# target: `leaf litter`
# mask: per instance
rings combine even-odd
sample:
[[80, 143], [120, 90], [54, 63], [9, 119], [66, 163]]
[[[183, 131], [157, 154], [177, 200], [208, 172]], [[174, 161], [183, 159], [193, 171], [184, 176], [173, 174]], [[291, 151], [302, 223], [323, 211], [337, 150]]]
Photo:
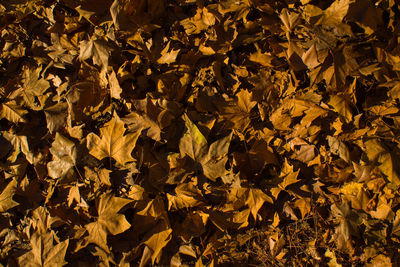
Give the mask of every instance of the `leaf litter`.
[[1, 53], [0, 58], [0, 264], [7, 266], [215, 266], [223, 265], [292, 266], [398, 266], [400, 238], [400, 166], [400, 104], [400, 51], [398, 47], [399, 7], [394, 0], [290, 0], [282, 1], [262, 0], [215, 1], [197, 0], [127, 0], [87, 1], [77, 0], [25, 1], [0, 2]]

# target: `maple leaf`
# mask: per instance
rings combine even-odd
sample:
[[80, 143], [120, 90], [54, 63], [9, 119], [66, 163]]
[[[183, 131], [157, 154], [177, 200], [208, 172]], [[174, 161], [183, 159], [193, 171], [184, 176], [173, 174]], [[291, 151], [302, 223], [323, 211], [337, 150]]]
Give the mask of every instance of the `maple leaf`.
[[337, 112], [344, 118], [346, 122], [350, 122], [351, 121], [353, 116], [351, 107], [347, 99], [342, 96], [336, 95], [332, 95], [329, 101], [329, 103], [334, 109]]
[[117, 235], [129, 229], [131, 225], [127, 221], [124, 215], [118, 213], [119, 210], [125, 206], [133, 201], [133, 200], [115, 197], [111, 194], [102, 194], [97, 204], [97, 208], [98, 216], [95, 222], [90, 223], [85, 226], [89, 234], [87, 238], [89, 243], [94, 243], [105, 250], [109, 251], [107, 244], [107, 234]]
[[186, 130], [183, 136], [180, 141], [179, 146], [182, 156], [187, 155], [196, 161], [199, 161], [201, 157], [206, 154], [207, 150], [207, 141], [203, 134], [202, 134], [198, 128], [189, 118], [185, 113], [184, 118], [185, 122]]
[[262, 206], [265, 202], [273, 203], [272, 199], [268, 196], [261, 190], [256, 188], [248, 188], [248, 194], [247, 198], [245, 202], [248, 205], [252, 215], [255, 220], [257, 220], [257, 216], [258, 212]]
[[149, 137], [156, 141], [160, 141], [162, 132], [164, 128], [170, 125], [173, 118], [173, 116], [170, 111], [166, 109], [162, 109], [155, 104], [153, 99], [152, 101], [149, 97], [143, 100], [134, 101], [135, 109], [137, 109], [121, 119], [127, 124], [128, 130], [135, 132], [143, 128], [143, 132]]
[[89, 150], [90, 154], [100, 160], [107, 157], [110, 157], [115, 159], [117, 163], [123, 166], [128, 162], [136, 160], [131, 156], [131, 153], [142, 130], [140, 130], [134, 133], [130, 133], [124, 136], [125, 129], [124, 124], [115, 112], [113, 118], [108, 122], [100, 130], [100, 137], [93, 133], [90, 133], [87, 137], [87, 147]]
[[323, 23], [326, 24], [338, 24], [342, 22], [348, 11], [350, 3], [353, 1], [351, 0], [335, 0], [324, 12], [324, 19]]
[[[164, 230], [162, 226], [154, 229], [153, 233], [144, 243], [151, 251], [151, 260], [152, 264], [154, 264], [159, 256], [163, 248], [169, 243], [172, 238], [172, 229], [166, 229]], [[143, 259], [146, 257], [142, 257], [142, 260], [140, 266], [144, 266], [145, 265]], [[144, 254], [146, 252], [146, 248], [145, 250]]]
[[0, 212], [4, 212], [20, 204], [16, 202], [12, 199], [14, 195], [16, 190], [17, 182], [16, 180], [12, 180], [12, 181], [8, 183], [6, 187], [5, 187], [0, 195]]
[[66, 124], [66, 119], [68, 115], [67, 111], [68, 107], [67, 103], [61, 102], [49, 107], [44, 109], [45, 114], [47, 123], [47, 127], [49, 130], [51, 134], [55, 131], [56, 131]]
[[68, 239], [53, 246], [53, 235], [50, 233], [42, 234], [34, 233], [30, 239], [32, 250], [18, 258], [18, 261], [21, 266], [38, 267], [64, 266], [68, 263], [64, 259], [69, 243]]
[[250, 123], [250, 112], [253, 107], [258, 103], [252, 100], [252, 93], [247, 90], [242, 90], [237, 93], [237, 101], [231, 101], [223, 104], [218, 107], [220, 110], [224, 118], [233, 123], [233, 128], [243, 132], [247, 128]]
[[75, 165], [76, 161], [77, 154], [75, 144], [57, 132], [55, 139], [50, 150], [54, 158], [55, 159], [47, 164], [49, 176], [53, 178], [59, 178], [64, 176], [68, 174]]
[[221, 139], [216, 141], [209, 146], [206, 139], [195, 124], [194, 124], [185, 113], [184, 117], [186, 128], [184, 135], [180, 140], [179, 146], [182, 157], [183, 156], [187, 155], [195, 161], [201, 164], [204, 175], [210, 179], [215, 180], [219, 177], [223, 176], [226, 172], [225, 165], [228, 159], [225, 156], [228, 152], [230, 141], [232, 137], [232, 133], [229, 135]]
[[[337, 266], [349, 264], [390, 266], [399, 237], [400, 214], [398, 210], [400, 177], [398, 165], [400, 121], [398, 101], [400, 97], [400, 59], [396, 32], [399, 22], [397, 1], [358, 0], [240, 1], [152, 0], [20, 1], [0, 1], [0, 22], [2, 33], [0, 60], [0, 164], [2, 172], [0, 196], [2, 262], [20, 256], [17, 265], [46, 266], [79, 265], [124, 266], [139, 265], [182, 266], [191, 261], [195, 266], [231, 265], [255, 255], [251, 260], [255, 265], [306, 264]], [[133, 206], [127, 210], [132, 222], [120, 211], [131, 202]], [[24, 248], [19, 241], [22, 237], [30, 240]], [[144, 136], [136, 148], [139, 135]], [[103, 164], [106, 157], [111, 164]]]
[[393, 183], [397, 186], [400, 186], [400, 176], [398, 168], [396, 164], [396, 155], [392, 152], [387, 149], [382, 143], [375, 139], [371, 139], [373, 140], [368, 140], [364, 143], [366, 147], [365, 151], [368, 157], [371, 161], [375, 161], [379, 163], [379, 168], [387, 177], [389, 181]]
[[10, 142], [14, 148], [14, 152], [9, 156], [9, 161], [10, 159], [13, 163], [15, 161], [20, 153], [23, 153], [25, 156], [27, 161], [31, 163], [33, 163], [33, 153], [31, 150], [29, 145], [27, 136], [21, 135], [15, 135], [17, 134], [7, 132], [3, 132], [3, 134], [4, 138]]
[[108, 61], [110, 48], [104, 40], [98, 39], [93, 39], [93, 38], [88, 41], [83, 40], [80, 44], [80, 51], [79, 58], [82, 60], [86, 60], [92, 58], [94, 64], [100, 66], [104, 69], [107, 70], [108, 66]]
[[117, 77], [114, 71], [112, 71], [108, 76], [108, 80], [110, 87], [110, 93], [111, 97], [118, 99], [120, 99], [120, 96], [122, 92], [122, 88], [121, 88]]
[[168, 42], [164, 49], [161, 52], [161, 57], [157, 59], [157, 63], [162, 64], [169, 64], [175, 62], [178, 55], [180, 51], [180, 49], [176, 50], [173, 50], [169, 51], [170, 46], [170, 42]]
[[278, 178], [279, 183], [277, 186], [271, 189], [271, 192], [275, 199], [277, 199], [281, 191], [287, 190], [287, 187], [298, 182], [299, 180], [298, 181], [299, 170], [295, 171], [293, 170], [293, 166], [289, 164], [287, 160], [285, 159], [284, 165], [282, 167], [281, 173], [279, 179]]
[[50, 83], [48, 81], [41, 77], [42, 68], [31, 69], [27, 68], [24, 73], [24, 78], [23, 83], [24, 81], [22, 92], [26, 105], [34, 110], [41, 110], [48, 96], [44, 94], [49, 87], [50, 87]]
[[195, 187], [192, 183], [186, 183], [184, 184], [178, 185], [175, 189], [176, 196], [175, 196], [168, 194], [167, 195], [168, 200], [169, 204], [169, 208], [170, 210], [172, 206], [175, 209], [179, 209], [204, 205], [204, 200], [201, 193], [199, 189]]
[[19, 106], [13, 101], [9, 101], [9, 102], [1, 104], [0, 115], [1, 118], [5, 118], [11, 122], [16, 123], [25, 122], [24, 116], [28, 113], [26, 110]]

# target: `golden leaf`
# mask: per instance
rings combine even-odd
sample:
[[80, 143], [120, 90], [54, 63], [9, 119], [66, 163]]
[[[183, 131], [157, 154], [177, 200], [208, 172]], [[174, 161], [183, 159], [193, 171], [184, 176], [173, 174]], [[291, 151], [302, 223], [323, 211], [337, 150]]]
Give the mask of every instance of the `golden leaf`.
[[124, 136], [125, 129], [124, 124], [115, 112], [113, 118], [108, 122], [100, 130], [100, 137], [93, 133], [90, 133], [87, 137], [87, 146], [91, 155], [102, 161], [103, 158], [109, 157], [115, 159], [117, 163], [123, 166], [128, 162], [136, 160], [131, 156], [131, 153], [142, 130], [140, 130], [134, 133], [130, 133]]

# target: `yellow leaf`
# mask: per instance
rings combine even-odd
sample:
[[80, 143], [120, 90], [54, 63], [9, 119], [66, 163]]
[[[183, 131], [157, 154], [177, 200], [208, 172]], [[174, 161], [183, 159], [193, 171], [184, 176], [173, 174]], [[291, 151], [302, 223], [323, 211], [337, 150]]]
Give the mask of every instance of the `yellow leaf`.
[[273, 203], [273, 200], [262, 191], [262, 190], [254, 188], [248, 188], [248, 193], [247, 198], [245, 202], [248, 205], [252, 215], [255, 220], [257, 220], [257, 216], [258, 212], [265, 202]]
[[189, 118], [185, 113], [184, 117], [186, 129], [184, 136], [180, 139], [179, 148], [182, 156], [187, 155], [196, 161], [200, 159], [207, 151], [207, 141], [203, 134], [202, 134], [198, 128]]
[[157, 63], [162, 64], [167, 64], [174, 63], [180, 51], [180, 49], [175, 50], [173, 49], [170, 51], [169, 52], [170, 43], [169, 41], [165, 48], [161, 51], [161, 56], [162, 57], [158, 58]]
[[115, 235], [119, 234], [129, 229], [131, 225], [129, 224], [124, 215], [118, 213], [119, 210], [132, 201], [131, 199], [127, 199], [115, 197], [111, 194], [103, 194], [98, 202], [97, 209], [98, 215], [99, 215], [96, 221], [88, 224], [84, 227], [88, 230], [89, 235], [87, 239], [89, 243], [94, 243], [104, 249], [104, 250], [108, 251], [107, 242], [106, 238], [108, 233]]
[[16, 180], [12, 180], [12, 181], [8, 183], [8, 184], [4, 189], [0, 195], [0, 212], [4, 212], [20, 204], [16, 202], [12, 199], [14, 195], [16, 190], [17, 182]]
[[176, 196], [175, 196], [168, 194], [167, 195], [168, 200], [169, 204], [169, 208], [170, 210], [172, 206], [175, 209], [179, 209], [199, 206], [204, 205], [204, 201], [200, 190], [191, 183], [183, 183], [185, 184], [178, 185], [175, 189]]
[[15, 102], [9, 102], [5, 103], [1, 104], [0, 114], [0, 118], [4, 118], [11, 122], [16, 123], [25, 122], [24, 115], [26, 115], [27, 111], [14, 103]]
[[110, 47], [108, 47], [105, 41], [100, 39], [95, 39], [93, 38], [88, 41], [85, 40], [80, 42], [80, 52], [79, 59], [83, 60], [92, 59], [94, 64], [100, 66], [105, 70], [107, 70], [108, 66], [108, 62]]
[[302, 219], [304, 219], [307, 214], [311, 211], [311, 203], [310, 199], [306, 199], [302, 198], [301, 199], [297, 199], [294, 204], [299, 209], [301, 213]]
[[350, 153], [345, 143], [334, 137], [330, 136], [328, 136], [327, 139], [330, 147], [330, 151], [334, 154], [341, 156], [339, 157], [341, 158], [348, 163], [351, 163], [350, 157]]
[[120, 99], [120, 96], [122, 92], [122, 88], [121, 88], [117, 77], [115, 72], [113, 71], [109, 74], [108, 75], [108, 80], [110, 88], [110, 93], [111, 97], [115, 98], [116, 99]]
[[256, 50], [258, 51], [254, 53], [249, 56], [249, 60], [257, 63], [263, 66], [269, 67], [273, 67], [273, 65], [271, 64], [273, 57], [273, 56], [268, 53], [263, 53], [259, 50]]
[[35, 232], [30, 239], [32, 250], [18, 258], [19, 266], [36, 267], [44, 267], [63, 266], [67, 264], [64, 259], [69, 243], [68, 239], [55, 245], [54, 244], [53, 235], [50, 233], [43, 234], [41, 235]]
[[185, 113], [184, 117], [186, 129], [184, 136], [180, 139], [179, 148], [182, 156], [188, 155], [192, 159], [201, 164], [204, 175], [214, 181], [218, 178], [226, 174], [225, 165], [227, 161], [226, 153], [227, 155], [232, 134], [216, 141], [208, 147], [208, 144], [206, 139], [195, 124], [194, 124]]
[[330, 104], [338, 114], [339, 113], [345, 120], [348, 124], [352, 119], [353, 115], [350, 104], [349, 103], [344, 97], [337, 95], [331, 95], [329, 102], [329, 106]]
[[393, 183], [397, 186], [400, 186], [400, 180], [399, 171], [396, 162], [396, 157], [393, 152], [389, 151], [376, 139], [372, 139], [365, 142], [366, 151], [365, 151], [370, 161], [376, 161], [380, 163], [379, 168], [382, 172], [382, 173], [386, 175], [389, 181]]
[[[167, 230], [158, 231], [154, 231], [154, 232], [151, 237], [147, 239], [144, 243], [147, 247], [151, 249], [152, 253], [151, 260], [152, 258], [152, 264], [154, 264], [156, 260], [159, 256], [161, 252], [161, 251], [169, 242], [172, 238], [172, 229], [165, 229]], [[158, 230], [156, 229], [155, 229], [153, 230]]]
[[47, 164], [48, 173], [50, 177], [55, 178], [59, 178], [64, 176], [68, 174], [75, 165], [77, 155], [76, 148], [74, 143], [57, 132], [55, 139], [50, 150], [53, 156], [53, 160]]
[[202, 11], [202, 18], [205, 25], [210, 26], [214, 25], [216, 21], [215, 18], [214, 14], [212, 14], [212, 13], [208, 11], [206, 7], [204, 7]]
[[326, 24], [339, 24], [342, 22], [348, 11], [350, 3], [354, 1], [355, 0], [335, 0], [324, 12], [324, 19], [323, 23]]
[[137, 140], [141, 132], [141, 130], [134, 133], [130, 133], [124, 136], [125, 129], [124, 124], [115, 112], [113, 118], [100, 129], [100, 134], [101, 138], [94, 133], [90, 133], [87, 137], [87, 145], [90, 154], [100, 160], [104, 158], [109, 157], [114, 158], [116, 162], [123, 166], [128, 162], [136, 160], [131, 156], [131, 152], [135, 146]]

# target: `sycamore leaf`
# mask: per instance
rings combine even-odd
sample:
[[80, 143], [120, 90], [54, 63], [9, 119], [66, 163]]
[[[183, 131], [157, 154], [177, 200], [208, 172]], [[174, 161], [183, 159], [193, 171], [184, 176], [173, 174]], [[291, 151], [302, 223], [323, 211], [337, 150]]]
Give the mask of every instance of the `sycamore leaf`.
[[25, 102], [27, 106], [34, 110], [40, 110], [43, 108], [45, 101], [49, 97], [45, 95], [46, 90], [50, 87], [50, 83], [48, 81], [41, 77], [42, 68], [37, 68], [35, 69], [26, 69], [24, 75], [24, 82], [22, 92]]
[[219, 177], [224, 176], [227, 172], [225, 168], [226, 162], [227, 164], [228, 159], [227, 155], [232, 136], [232, 132], [231, 134], [227, 136], [216, 141], [210, 145], [208, 152], [200, 161], [201, 162], [204, 175], [212, 180], [214, 180]]
[[300, 23], [300, 18], [299, 14], [294, 12], [289, 12], [285, 7], [281, 12], [280, 16], [279, 16], [283, 23], [286, 29], [284, 29], [290, 32]]
[[180, 139], [179, 148], [182, 156], [187, 155], [194, 160], [197, 161], [205, 155], [207, 151], [207, 141], [203, 134], [202, 134], [198, 128], [189, 118], [185, 113], [184, 117], [186, 129], [184, 136]]
[[25, 122], [24, 115], [26, 115], [27, 111], [21, 107], [12, 102], [8, 102], [6, 103], [2, 103], [0, 108], [0, 118], [5, 118], [9, 121], [15, 123]]
[[53, 246], [53, 236], [51, 233], [41, 234], [35, 233], [31, 236], [30, 241], [32, 250], [18, 258], [20, 266], [37, 267], [42, 267], [63, 266], [67, 264], [64, 259], [69, 243], [68, 239]]
[[53, 161], [49, 162], [47, 165], [49, 176], [53, 178], [59, 178], [65, 175], [74, 167], [76, 163], [77, 153], [76, 148], [74, 143], [57, 132], [55, 139], [50, 150], [54, 158]]
[[342, 22], [348, 11], [350, 3], [354, 0], [335, 0], [324, 12], [324, 24], [339, 24]]
[[0, 195], [0, 212], [4, 212], [20, 204], [16, 202], [12, 199], [14, 195], [16, 190], [17, 182], [16, 180], [11, 180], [13, 181], [9, 182], [7, 186], [5, 187]]
[[262, 206], [265, 202], [273, 203], [273, 200], [262, 191], [262, 190], [254, 188], [248, 188], [248, 193], [247, 198], [245, 202], [248, 206], [254, 219], [257, 220], [257, 216], [258, 212]]
[[204, 200], [202, 196], [201, 192], [196, 186], [191, 183], [183, 183], [185, 184], [178, 185], [175, 189], [176, 196], [175, 196], [168, 194], [167, 195], [168, 200], [169, 204], [169, 210], [170, 210], [172, 206], [174, 209], [179, 209], [193, 207], [200, 206], [204, 204]]
[[174, 63], [180, 51], [180, 49], [176, 50], [172, 49], [173, 50], [169, 51], [170, 43], [170, 41], [166, 46], [161, 52], [161, 57], [157, 59], [157, 63], [162, 64], [167, 64]]
[[44, 79], [40, 77], [40, 75], [42, 70], [41, 68], [38, 68], [34, 69], [26, 69], [24, 75], [25, 73], [24, 86], [24, 91], [28, 94], [34, 96], [39, 96], [43, 95], [46, 90], [50, 87], [50, 83]]
[[365, 151], [370, 161], [375, 161], [379, 163], [379, 168], [387, 177], [389, 181], [393, 183], [397, 186], [400, 186], [400, 176], [398, 168], [396, 162], [396, 156], [392, 152], [387, 150], [382, 143], [375, 139], [371, 139], [364, 143], [366, 149]]
[[120, 99], [120, 96], [122, 92], [122, 88], [121, 88], [117, 77], [114, 71], [113, 71], [109, 74], [108, 75], [108, 80], [110, 88], [110, 93], [111, 97], [118, 99]]
[[195, 161], [201, 164], [204, 175], [210, 179], [215, 181], [219, 177], [225, 175], [226, 173], [225, 165], [227, 161], [227, 157], [225, 156], [228, 152], [230, 141], [233, 135], [231, 134], [221, 139], [216, 141], [208, 147], [207, 140], [197, 127], [189, 118], [186, 114], [184, 116], [186, 128], [184, 135], [180, 140], [179, 146], [182, 157], [183, 156], [187, 155]]
[[237, 101], [231, 101], [222, 103], [218, 108], [221, 112], [223, 117], [229, 121], [233, 124], [233, 128], [243, 132], [249, 126], [250, 122], [250, 112], [252, 108], [256, 106], [257, 102], [252, 99], [253, 94], [247, 90], [242, 90], [236, 94]]
[[124, 215], [118, 213], [118, 211], [126, 205], [132, 202], [132, 200], [123, 198], [115, 197], [111, 194], [103, 194], [98, 202], [97, 207], [98, 217], [96, 221], [88, 224], [84, 227], [88, 230], [89, 235], [87, 239], [89, 243], [94, 243], [108, 252], [107, 241], [107, 234], [117, 235], [129, 229], [131, 225], [127, 221]]
[[117, 163], [123, 166], [128, 162], [136, 160], [131, 156], [131, 153], [142, 130], [140, 130], [134, 133], [130, 133], [124, 136], [125, 129], [124, 124], [115, 112], [113, 118], [108, 122], [100, 130], [100, 137], [93, 133], [90, 133], [87, 137], [87, 148], [89, 149], [89, 153], [95, 157], [100, 160], [107, 157], [110, 157], [115, 159]]
[[44, 110], [46, 118], [47, 124], [47, 129], [48, 127], [50, 133], [52, 133], [56, 131], [66, 125], [66, 120], [68, 115], [67, 111], [68, 107], [67, 103], [61, 102], [56, 104], [45, 109]]
[[266, 67], [273, 67], [272, 63], [271, 63], [273, 59], [273, 56], [268, 53], [263, 53], [259, 50], [256, 50], [258, 51], [254, 53], [249, 56], [249, 60], [259, 64]]
[[345, 120], [348, 124], [351, 121], [353, 116], [352, 109], [348, 101], [344, 97], [337, 95], [331, 95], [329, 102], [329, 106], [330, 104], [338, 114], [339, 113]]
[[303, 220], [307, 214], [311, 211], [311, 201], [309, 199], [301, 198], [302, 199], [297, 199], [294, 204], [294, 205], [300, 210], [301, 214]]
[[4, 138], [8, 140], [12, 145], [14, 147], [14, 151], [9, 157], [10, 161], [15, 161], [20, 153], [23, 153], [25, 156], [27, 161], [32, 164], [34, 155], [30, 148], [27, 136], [21, 135], [16, 135], [12, 133], [7, 132], [3, 132], [3, 134]]
[[108, 66], [109, 50], [111, 49], [107, 46], [106, 42], [100, 39], [91, 39], [88, 41], [85, 40], [80, 42], [80, 53], [79, 58], [82, 60], [92, 59], [94, 64], [100, 66], [104, 69], [107, 70]]
[[149, 137], [156, 141], [160, 141], [162, 132], [164, 128], [170, 125], [173, 117], [170, 111], [162, 109], [150, 98], [145, 98], [147, 99], [135, 101], [134, 105], [136, 110], [130, 113], [122, 119], [127, 126], [129, 130], [135, 132], [142, 128], [144, 133]]
[[204, 7], [202, 11], [202, 19], [204, 24], [208, 26], [210, 26], [214, 25], [216, 21], [215, 16], [215, 15], [208, 11], [206, 7]]
[[334, 137], [330, 136], [329, 135], [327, 139], [330, 147], [331, 152], [335, 154], [340, 156], [340, 158], [341, 158], [348, 163], [351, 163], [350, 157], [350, 153], [345, 143]]
[[150, 238], [147, 239], [144, 243], [151, 251], [151, 260], [152, 264], [154, 264], [159, 256], [161, 252], [162, 249], [169, 243], [172, 238], [172, 229], [164, 229], [166, 230], [156, 228]]
[[275, 199], [277, 199], [280, 192], [286, 190], [286, 188], [290, 185], [297, 183], [298, 181], [297, 176], [298, 178], [299, 171], [295, 171], [297, 172], [292, 172], [282, 178], [282, 182], [278, 184], [278, 186], [271, 189], [271, 192]]

